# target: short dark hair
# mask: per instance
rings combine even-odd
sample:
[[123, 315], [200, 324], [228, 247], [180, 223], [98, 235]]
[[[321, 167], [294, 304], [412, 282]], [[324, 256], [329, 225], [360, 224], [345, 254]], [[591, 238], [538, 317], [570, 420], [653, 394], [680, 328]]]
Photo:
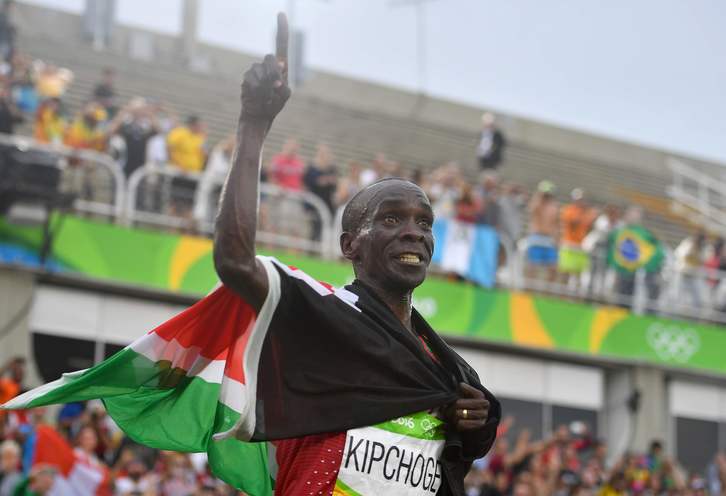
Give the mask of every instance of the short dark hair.
[[187, 125], [192, 126], [198, 124], [201, 120], [199, 116], [195, 114], [188, 116], [186, 121]]
[[360, 230], [360, 224], [366, 213], [372, 190], [377, 189], [376, 186], [386, 182], [394, 180], [406, 182], [412, 182], [407, 179], [399, 177], [387, 177], [378, 180], [366, 186], [357, 192], [348, 202], [344, 208], [342, 216], [342, 228], [343, 232], [356, 233]]

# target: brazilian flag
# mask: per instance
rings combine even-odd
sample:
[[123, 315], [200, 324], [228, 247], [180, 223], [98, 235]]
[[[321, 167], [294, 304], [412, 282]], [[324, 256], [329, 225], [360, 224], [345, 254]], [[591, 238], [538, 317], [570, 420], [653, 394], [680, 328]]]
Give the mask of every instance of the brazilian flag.
[[638, 225], [629, 225], [615, 230], [610, 234], [608, 256], [608, 264], [620, 272], [632, 273], [642, 268], [647, 272], [656, 272], [660, 270], [664, 259], [664, 252], [662, 244], [648, 229]]

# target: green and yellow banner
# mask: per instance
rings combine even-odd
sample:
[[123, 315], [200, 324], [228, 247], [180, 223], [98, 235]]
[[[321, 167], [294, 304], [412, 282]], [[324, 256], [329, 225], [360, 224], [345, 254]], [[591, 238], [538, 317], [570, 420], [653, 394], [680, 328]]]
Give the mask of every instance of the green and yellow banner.
[[[689, 369], [697, 369], [726, 374], [726, 363], [723, 352], [726, 348], [726, 327], [633, 314], [625, 309], [572, 302], [520, 292], [484, 289], [470, 284], [431, 277], [415, 293], [415, 305], [437, 331], [446, 336], [546, 350], [570, 352], [586, 356], [628, 360]], [[53, 246], [52, 267], [56, 270], [73, 272], [100, 279], [196, 295], [206, 294], [217, 282], [212, 260], [212, 244], [210, 239], [119, 226], [68, 216], [59, 227]], [[41, 243], [41, 230], [35, 227], [12, 226], [0, 220], [0, 261], [32, 264]], [[352, 269], [343, 262], [327, 261], [297, 253], [288, 253], [260, 248], [261, 253], [275, 256], [284, 262], [298, 267], [320, 280], [338, 286], [353, 280]]]

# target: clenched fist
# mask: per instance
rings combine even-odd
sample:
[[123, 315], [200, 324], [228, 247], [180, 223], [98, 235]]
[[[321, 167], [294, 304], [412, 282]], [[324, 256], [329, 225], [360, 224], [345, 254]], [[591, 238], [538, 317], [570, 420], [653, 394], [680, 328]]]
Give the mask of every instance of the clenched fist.
[[267, 54], [261, 63], [254, 63], [244, 74], [241, 97], [242, 103], [241, 120], [248, 122], [258, 122], [270, 125], [276, 116], [282, 109], [291, 93], [288, 84], [288, 25], [286, 15], [280, 12], [277, 20], [276, 55]]

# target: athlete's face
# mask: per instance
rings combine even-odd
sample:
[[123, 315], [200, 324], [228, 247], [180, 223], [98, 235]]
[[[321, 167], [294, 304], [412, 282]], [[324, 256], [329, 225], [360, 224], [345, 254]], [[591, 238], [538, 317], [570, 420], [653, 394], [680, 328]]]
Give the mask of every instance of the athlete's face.
[[381, 184], [380, 188], [370, 197], [362, 224], [354, 242], [355, 254], [352, 258], [360, 280], [371, 282], [389, 291], [410, 291], [423, 282], [433, 253], [434, 241], [432, 232], [433, 214], [430, 203], [424, 192], [415, 184], [405, 181], [392, 180]]

